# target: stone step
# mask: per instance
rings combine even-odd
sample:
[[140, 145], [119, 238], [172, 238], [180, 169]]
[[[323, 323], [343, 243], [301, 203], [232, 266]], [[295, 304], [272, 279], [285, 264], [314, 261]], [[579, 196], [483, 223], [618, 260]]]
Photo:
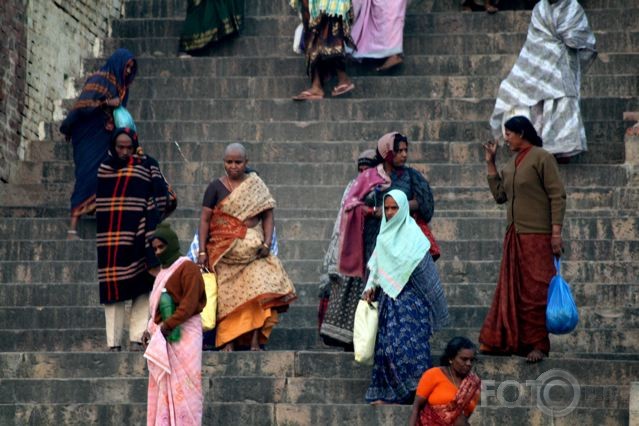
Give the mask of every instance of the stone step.
[[[48, 351], [80, 352], [95, 351], [101, 352], [106, 349], [104, 328], [74, 328], [70, 329], [0, 329], [0, 352]], [[614, 353], [635, 355], [639, 349], [639, 333], [636, 328], [623, 330], [603, 329], [587, 329], [578, 327], [572, 334], [559, 336], [551, 335], [551, 353], [568, 354], [582, 353], [595, 354], [607, 354]], [[319, 339], [317, 326], [288, 328], [278, 325], [273, 331], [266, 350], [294, 350], [327, 349]], [[475, 327], [465, 327], [447, 328], [437, 333], [430, 341], [432, 350], [442, 350], [452, 337], [463, 335], [477, 342], [479, 334], [479, 324]]]
[[[206, 99], [189, 100], [179, 99], [152, 99], [132, 101], [130, 105], [130, 111], [139, 123], [167, 120], [167, 122], [183, 121], [212, 123], [244, 120], [249, 123], [299, 121], [304, 122], [329, 121], [338, 121], [349, 115], [354, 121], [415, 121], [420, 120], [445, 122], [466, 120], [489, 122], [495, 102], [493, 98], [479, 98], [441, 99], [437, 95], [432, 100], [427, 92], [419, 92], [423, 85], [418, 81], [413, 82], [404, 80], [400, 85], [394, 80], [389, 81], [377, 80], [387, 88], [378, 90], [379, 93], [394, 93], [397, 98], [373, 100], [369, 99], [343, 99], [318, 102], [295, 103], [288, 98], [292, 92], [289, 90], [286, 98], [278, 99]], [[584, 121], [606, 121], [619, 122], [624, 111], [634, 109], [637, 104], [635, 99], [603, 98], [583, 98], [580, 104]], [[632, 91], [624, 86], [627, 92], [637, 92], [636, 77], [630, 76], [628, 82], [633, 87]], [[601, 87], [614, 84], [616, 78]], [[496, 90], [488, 90], [494, 97]], [[300, 81], [300, 89], [306, 86]]]
[[[153, 57], [137, 57], [138, 71], [136, 82], [131, 88], [132, 97], [137, 93], [137, 83], [141, 79], [153, 77], [176, 77], [189, 78], [214, 76], [219, 77], [252, 77], [263, 78], [267, 76], [296, 77], [304, 76], [303, 60], [300, 56], [282, 58], [258, 56], [250, 57], [221, 57], [202, 56], [184, 59]], [[451, 77], [478, 76], [490, 77], [495, 76], [507, 76], [517, 57], [512, 54], [475, 54], [453, 55], [448, 54], [434, 55], [415, 54], [405, 57], [402, 66], [390, 72], [390, 76], [447, 76]], [[585, 76], [594, 75], [623, 75], [632, 74], [636, 69], [639, 55], [633, 52], [623, 53], [601, 52]], [[367, 61], [362, 64], [350, 62], [348, 66], [349, 76], [380, 76]], [[104, 62], [104, 58], [85, 59], [86, 70], [98, 69]], [[75, 83], [82, 84], [85, 80], [80, 76]], [[242, 90], [231, 87], [225, 87], [226, 90]]]
[[[532, 13], [517, 11], [504, 11], [495, 15], [461, 13], [457, 11], [446, 13], [425, 13], [421, 11], [409, 10], [405, 18], [404, 35], [422, 34], [491, 33], [526, 33]], [[182, 15], [173, 17], [128, 17], [114, 21], [112, 31], [117, 37], [130, 38], [165, 37], [180, 37], [184, 20]], [[248, 16], [245, 21], [244, 28], [239, 36], [273, 36], [293, 33], [299, 21], [295, 16], [287, 15], [278, 15]], [[623, 9], [606, 9], [592, 10], [587, 13], [589, 24], [594, 31], [603, 31], [613, 28], [622, 28], [628, 30], [639, 29], [639, 9], [631, 6]], [[250, 6], [247, 10], [253, 10]]]
[[[99, 306], [99, 293], [96, 281], [84, 283], [11, 284], [5, 283], [0, 286], [0, 307], [7, 307], [31, 306], [36, 307], [77, 306]], [[639, 285], [633, 284], [606, 284], [571, 282], [571, 288], [576, 304], [581, 307], [591, 306], [601, 308], [633, 308], [639, 306]], [[477, 305], [487, 306], [491, 304], [495, 288], [496, 276], [493, 282], [487, 283], [442, 283], [449, 303], [460, 306]], [[298, 299], [295, 303], [300, 305], [315, 306], [319, 303], [319, 287], [317, 279], [313, 282], [296, 282], [295, 286]]]
[[[0, 318], [1, 330], [36, 329], [47, 329], [51, 330], [77, 328], [93, 328], [99, 326], [104, 326], [104, 309], [100, 306], [81, 307], [75, 306], [45, 307], [24, 306], [26, 307], [0, 307]], [[631, 308], [602, 308], [580, 307], [579, 327], [583, 329], [621, 331], [628, 329], [636, 329], [639, 324], [639, 305]], [[454, 328], [472, 325], [480, 328], [488, 311], [488, 306], [454, 306], [449, 300], [450, 328]], [[304, 306], [294, 303], [280, 320], [281, 327], [292, 327], [311, 328], [317, 325], [317, 304]]]
[[[258, 354], [247, 352], [236, 352], [232, 354], [204, 351], [202, 358], [202, 375], [210, 377], [231, 377], [249, 379], [257, 377], [282, 378], [370, 379], [370, 367], [355, 363], [352, 353], [321, 351], [268, 351]], [[146, 360], [138, 353], [132, 352], [109, 353], [105, 352], [35, 352], [19, 353], [6, 352], [1, 354], [2, 364], [0, 370], [4, 379], [21, 380], [115, 378], [147, 378]], [[544, 363], [531, 366], [518, 357], [499, 357], [480, 354], [475, 369], [476, 373], [485, 380], [493, 380], [497, 382], [514, 378], [529, 380], [553, 369], [562, 369], [570, 374], [582, 385], [626, 386], [635, 379], [639, 371], [639, 361], [586, 359], [580, 358], [547, 358]], [[437, 365], [439, 353], [433, 353], [433, 361]]]
[[[268, 185], [283, 185], [293, 182], [306, 186], [325, 185], [346, 185], [354, 176], [354, 163], [321, 163], [301, 164], [287, 161], [268, 163], [251, 160], [250, 165]], [[432, 188], [437, 189], [455, 187], [475, 187], [488, 188], [485, 164], [467, 164], [463, 167], [456, 164], [447, 164], [427, 163], [410, 159], [408, 164], [419, 171], [425, 176]], [[579, 165], [561, 165], [560, 171], [564, 185], [569, 187], [626, 186], [628, 171], [622, 166]], [[185, 163], [179, 160], [159, 163], [162, 171], [172, 185], [208, 183], [224, 175], [224, 168], [220, 161], [214, 163], [196, 160]], [[42, 166], [42, 183], [65, 183], [74, 181], [73, 163], [67, 161], [62, 162], [45, 162]]]
[[[65, 282], [74, 283], [85, 282], [89, 280], [97, 280], [97, 274], [95, 261], [52, 261], [48, 262], [32, 261], [0, 261], [0, 283], [29, 283]], [[563, 262], [562, 273], [571, 281], [577, 282], [624, 283], [634, 284], [639, 283], [639, 263], [617, 259], [609, 261], [574, 260]], [[446, 282], [491, 282], [498, 276], [499, 260], [482, 260], [476, 261], [444, 260], [440, 259], [437, 263], [442, 280]], [[295, 282], [314, 282], [320, 274], [321, 259], [304, 259], [302, 260], [283, 260], [283, 264], [290, 278]]]
[[[587, 209], [609, 211], [616, 208], [620, 215], [628, 214], [625, 209], [634, 209], [639, 196], [639, 192], [633, 188], [620, 188], [599, 186], [590, 188], [567, 187], [567, 207], [569, 211]], [[294, 209], [303, 199], [306, 209], [312, 210], [333, 209], [327, 211], [328, 217], [334, 217], [338, 203], [343, 194], [344, 185], [302, 187], [285, 185], [268, 185], [280, 209]], [[22, 185], [11, 185], [0, 196], [0, 202], [6, 206], [66, 206], [66, 199], [60, 194], [71, 194], [71, 184], [38, 184]], [[456, 211], [485, 210], [501, 211], [501, 207], [496, 204], [487, 188], [443, 187], [434, 189], [434, 196], [438, 215], [450, 210]], [[199, 206], [207, 184], [172, 185], [178, 195], [181, 208], [186, 208], [193, 212]], [[307, 197], [311, 188], [315, 196], [311, 198]], [[189, 212], [190, 217], [197, 217]]]
[[[302, 75], [290, 77], [198, 77], [165, 76], [161, 75], [137, 78], [131, 90], [131, 101], [128, 108], [135, 118], [152, 119], [154, 115], [169, 111], [174, 114], [184, 114], [187, 120], [203, 114], [212, 119], [211, 110], [222, 112], [234, 105], [225, 103], [223, 99], [247, 99], [255, 109], [263, 105], [253, 100], [270, 100], [277, 105], [283, 104], [278, 99], [288, 100], [300, 91], [308, 87], [308, 78]], [[403, 108], [415, 103], [396, 101], [420, 99], [421, 103], [417, 106], [423, 109], [432, 108], [436, 105], [453, 105], [454, 99], [467, 98], [492, 99], [492, 104], [502, 79], [498, 76], [405, 76], [400, 79], [389, 79], [382, 76], [352, 76], [356, 89], [347, 99], [335, 105], [331, 101], [326, 103], [286, 104], [304, 110], [303, 105], [312, 105], [308, 109], [321, 111], [322, 106], [357, 105], [356, 100], [366, 100], [372, 104], [366, 111], [373, 113], [377, 110], [372, 107], [380, 102], [396, 102], [386, 110], [378, 113], [405, 115], [412, 112]], [[588, 73], [583, 78], [581, 87], [582, 105], [588, 104], [591, 98], [612, 97], [618, 102], [623, 98], [635, 97], [638, 93], [636, 75], [599, 75]], [[73, 100], [64, 103], [66, 109], [71, 109]], [[358, 117], [358, 110], [354, 110], [352, 118]], [[198, 98], [204, 102], [192, 104]], [[327, 90], [326, 100], [331, 99]], [[427, 103], [428, 99], [434, 104]]]
[[[502, 32], [494, 33], [432, 34], [409, 35], [404, 36], [404, 51], [405, 55], [448, 54], [454, 52], [458, 54], [519, 54], [526, 37], [525, 32]], [[210, 54], [216, 56], [250, 56], [289, 57], [297, 55], [292, 51], [291, 42], [295, 22], [291, 23], [291, 35], [279, 36], [243, 36], [229, 39], [224, 43], [213, 47]], [[114, 37], [105, 40], [103, 52], [110, 52], [119, 47], [127, 48], [137, 56], [167, 56], [174, 57], [178, 54], [179, 37], [157, 37], [135, 38]], [[631, 53], [639, 38], [639, 32], [635, 30], [627, 31], [595, 31], [598, 49], [605, 52]], [[300, 74], [303, 74], [302, 58], [300, 55]]]
[[[253, 168], [257, 162], [279, 162], [285, 159], [295, 159], [296, 164], [338, 163], [347, 162], [352, 166], [344, 176], [354, 175], [357, 156], [364, 150], [375, 147], [375, 141], [352, 141], [311, 141], [299, 142], [293, 141], [243, 142]], [[181, 161], [188, 163], [196, 160], [221, 165], [224, 150], [226, 146], [234, 141], [215, 141], [203, 140], [195, 142], [182, 142], [144, 139], [142, 143], [145, 152], [157, 159], [161, 164], [172, 161]], [[416, 141], [411, 139], [409, 149], [410, 162], [416, 162], [457, 165], [483, 164], [484, 159], [483, 149], [477, 141], [461, 142]], [[65, 142], [42, 141], [41, 151], [31, 153], [29, 159], [21, 164], [31, 172], [24, 180], [43, 177], [43, 161], [72, 161], [72, 145]], [[620, 137], [617, 141], [606, 140], [600, 143], [589, 141], [589, 152], [571, 159], [571, 165], [561, 165], [560, 169], [571, 170], [572, 166], [596, 159], [596, 152], [601, 151], [602, 162], [595, 167], [605, 168], [610, 160], [607, 155], [612, 147], [622, 152], [623, 143]], [[503, 159], [507, 158], [511, 155], [506, 147], [501, 147], [498, 155]], [[611, 167], [623, 167], [618, 164]]]
[[[586, 11], [590, 13], [591, 9], [606, 9], [632, 7], [638, 5], [637, 0], [580, 0], [579, 2]], [[432, 4], [431, 10], [434, 12], [455, 11], [459, 11], [460, 9], [458, 2], [450, 2], [446, 0], [435, 0]], [[509, 4], [516, 3], [517, 8], [522, 8], [523, 6], [521, 1], [517, 2], [511, 2], [506, 3], [507, 8]]]
[[[224, 377], [203, 378], [203, 390], [206, 400], [221, 402], [237, 402], [240, 398], [259, 403], [318, 404], [362, 404], [370, 379], [312, 378]], [[3, 391], [0, 395], [0, 403], [43, 403], [48, 404], [75, 403], [90, 404], [123, 403], [146, 403], [148, 378], [93, 378], [91, 379], [46, 379], [0, 379]], [[578, 403], [578, 407], [621, 409], [627, 408], [629, 397], [629, 386], [607, 385], [580, 385], [581, 397]], [[521, 394], [522, 404], [534, 407], [530, 390]], [[559, 403], [570, 403], [574, 395], [570, 395], [566, 402], [558, 395], [554, 400]], [[497, 404], [496, 398], [487, 398], [487, 404]]]
[[[172, 18], [184, 17], [186, 13], [186, 7], [182, 1], [178, 0], [128, 0], [124, 2], [125, 8], [125, 16], [133, 18], [170, 17]], [[246, 3], [245, 10], [246, 16], [272, 16], [289, 15], [293, 13], [287, 2], [271, 2], [267, 0], [251, 0]], [[434, 2], [428, 1], [413, 2], [408, 9], [409, 13], [444, 12], [461, 12], [461, 7], [457, 1], [439, 0]], [[610, 9], [635, 8], [639, 7], [635, 0], [583, 0], [580, 2], [589, 15], [600, 12], [596, 9]], [[488, 18], [498, 19], [499, 15], [509, 13], [502, 10], [499, 14], [488, 16]], [[523, 14], [526, 12], [517, 12]]]
[[[249, 402], [226, 403], [206, 401], [204, 406], [203, 425], [228, 425], [240, 421], [244, 424], [255, 426], [302, 426], [312, 424], [322, 424], [358, 426], [404, 424], [410, 416], [411, 407], [395, 405], [375, 407], [364, 404], [261, 404]], [[119, 404], [67, 404], [0, 404], [0, 421], [4, 424], [29, 424], [33, 423], [42, 424], [85, 425], [88, 418], [99, 424], [144, 424], [146, 420], [146, 404], [123, 403]], [[587, 426], [599, 426], [603, 424], [619, 425], [628, 424], [628, 409], [603, 409], [578, 407], [571, 413], [564, 417], [554, 417], [546, 416], [537, 408], [517, 406], [518, 407], [479, 407], [471, 418], [474, 425], [495, 426], [506, 424], [545, 426], [572, 426], [576, 424]]]
[[[25, 241], [14, 242], [6, 241], [0, 241], [0, 256], [6, 261], [32, 261], [89, 260], [96, 261], [96, 250], [94, 241], [65, 243], [52, 241], [35, 242]], [[575, 260], [612, 261], [622, 258], [631, 261], [639, 261], [639, 241], [582, 240], [583, 239], [564, 239], [564, 251], [562, 258], [569, 261]], [[502, 240], [445, 240], [441, 238], [434, 227], [442, 253], [442, 259], [456, 259], [460, 261], [468, 261], [485, 260], [500, 261], [502, 254]], [[317, 258], [323, 256], [329, 244], [329, 240], [279, 240], [279, 255], [280, 259], [297, 260]], [[190, 243], [182, 241], [182, 252], [186, 253]]]

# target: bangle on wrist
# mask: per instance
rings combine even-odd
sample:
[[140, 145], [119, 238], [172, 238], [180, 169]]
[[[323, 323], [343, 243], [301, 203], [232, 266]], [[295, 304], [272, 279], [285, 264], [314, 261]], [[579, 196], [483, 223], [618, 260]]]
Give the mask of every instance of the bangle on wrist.
[[202, 255], [207, 255], [205, 254], [207, 253], [202, 251], [197, 254], [201, 256]]
[[267, 249], [270, 250], [270, 246], [265, 243], [262, 243], [262, 246]]

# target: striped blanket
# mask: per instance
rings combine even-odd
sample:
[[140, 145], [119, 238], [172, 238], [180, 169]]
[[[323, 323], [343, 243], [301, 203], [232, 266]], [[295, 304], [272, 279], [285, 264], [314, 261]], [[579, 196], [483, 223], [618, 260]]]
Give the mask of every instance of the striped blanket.
[[153, 277], [145, 271], [159, 264], [148, 241], [166, 209], [168, 188], [156, 161], [146, 156], [133, 156], [129, 162], [124, 164], [111, 154], [99, 167], [96, 201], [98, 275], [100, 289], [100, 304], [112, 303], [130, 299], [150, 291], [153, 285]]
[[581, 73], [586, 71], [596, 57], [595, 38], [583, 9], [576, 0], [559, 0], [553, 4], [546, 0], [542, 0], [534, 8], [526, 40], [521, 52], [512, 70], [500, 86], [490, 124], [493, 135], [496, 139], [500, 138], [504, 121], [514, 115], [525, 115], [529, 117], [542, 137], [545, 149], [554, 154], [569, 156], [586, 150], [586, 139], [579, 106], [579, 100]]

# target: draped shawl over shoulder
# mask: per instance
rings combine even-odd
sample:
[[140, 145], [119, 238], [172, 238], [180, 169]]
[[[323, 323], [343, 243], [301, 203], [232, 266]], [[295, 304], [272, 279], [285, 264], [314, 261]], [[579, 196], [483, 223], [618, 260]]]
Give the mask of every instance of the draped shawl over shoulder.
[[539, 101], [570, 97], [579, 98], [580, 74], [588, 69], [596, 57], [595, 37], [589, 26], [585, 12], [576, 0], [561, 0], [551, 5], [548, 0], [541, 0], [533, 10], [526, 41], [518, 58], [509, 75], [501, 83], [490, 124], [495, 138], [500, 138], [503, 115], [517, 106], [535, 106]]
[[385, 197], [392, 197], [399, 206], [399, 210], [391, 220], [387, 220], [385, 213], [383, 218], [375, 249], [367, 265], [370, 271], [366, 288], [381, 287], [387, 295], [395, 299], [399, 294], [417, 266], [428, 252], [431, 244], [409, 213], [409, 206], [407, 196], [401, 190], [392, 190]]
[[[134, 298], [151, 290], [153, 279], [146, 270], [159, 264], [148, 241], [164, 213], [168, 191], [167, 185], [156, 162], [145, 156], [134, 155], [127, 161], [123, 161], [114, 153], [112, 148], [106, 161], [101, 164], [98, 173], [98, 182], [96, 196], [96, 204], [98, 276], [100, 288], [100, 303], [112, 303]], [[137, 138], [131, 130], [119, 129], [115, 134], [114, 140], [121, 132], [128, 132], [134, 141], [134, 147], [137, 147]]]

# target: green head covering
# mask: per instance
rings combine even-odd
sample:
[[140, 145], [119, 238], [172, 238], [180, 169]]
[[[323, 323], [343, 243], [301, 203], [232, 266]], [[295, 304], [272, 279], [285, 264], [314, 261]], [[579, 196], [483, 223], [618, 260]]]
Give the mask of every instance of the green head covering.
[[168, 223], [164, 222], [158, 225], [151, 240], [158, 238], [167, 245], [165, 250], [157, 256], [163, 267], [168, 267], [176, 261], [180, 256], [180, 249], [179, 240], [177, 234], [173, 231]]
[[412, 273], [425, 256], [430, 247], [430, 243], [414, 220], [410, 215], [409, 203], [405, 193], [399, 190], [391, 190], [383, 198], [393, 197], [399, 208], [393, 219], [387, 220], [385, 214], [382, 220], [374, 251], [367, 265], [370, 271], [369, 277], [366, 288], [381, 287], [386, 294], [395, 299], [408, 281]]

